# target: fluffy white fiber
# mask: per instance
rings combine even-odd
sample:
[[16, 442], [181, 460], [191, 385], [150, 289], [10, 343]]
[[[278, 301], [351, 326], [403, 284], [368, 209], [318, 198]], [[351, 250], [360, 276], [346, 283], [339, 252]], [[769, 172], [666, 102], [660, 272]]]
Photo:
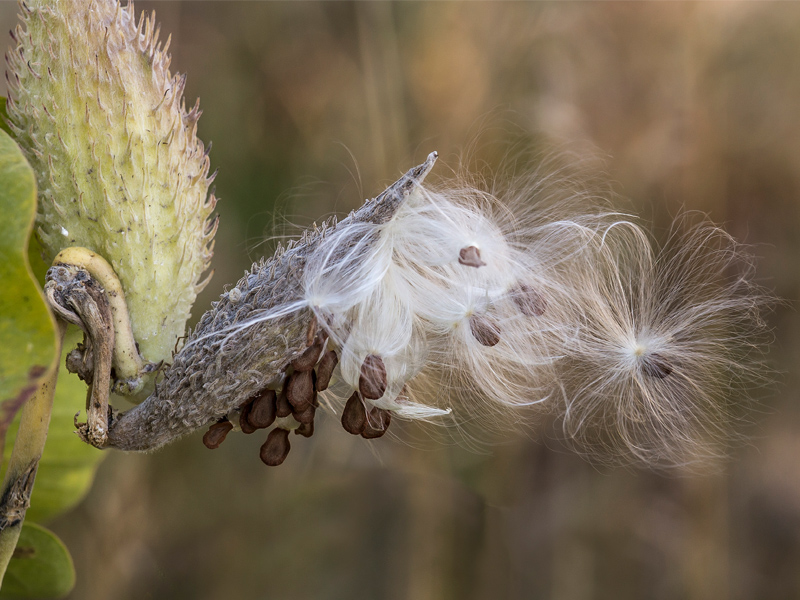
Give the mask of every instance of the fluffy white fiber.
[[[361, 389], [362, 401], [408, 419], [468, 423], [502, 432], [531, 412], [531, 404], [560, 414], [566, 436], [603, 459], [638, 459], [654, 465], [683, 464], [715, 453], [730, 436], [729, 424], [749, 385], [756, 381], [764, 297], [752, 284], [752, 264], [747, 254], [723, 231], [709, 223], [692, 224], [681, 218], [665, 248], [656, 249], [648, 234], [630, 218], [610, 212], [585, 193], [570, 194], [557, 177], [528, 181], [498, 196], [458, 183], [419, 187], [386, 224], [342, 223], [324, 239], [305, 266], [303, 306], [311, 307], [330, 337], [328, 345], [339, 354], [338, 381], [324, 396], [335, 405]], [[382, 387], [375, 398], [364, 397], [364, 362], [380, 363]]]

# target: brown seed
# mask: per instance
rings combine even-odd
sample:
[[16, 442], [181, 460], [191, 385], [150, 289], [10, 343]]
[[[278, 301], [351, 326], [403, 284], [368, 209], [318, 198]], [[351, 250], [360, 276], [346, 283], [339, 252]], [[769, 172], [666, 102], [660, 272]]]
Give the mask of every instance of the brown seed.
[[388, 429], [391, 419], [391, 415], [389, 411], [375, 407], [373, 407], [367, 415], [366, 423], [361, 435], [364, 439], [374, 439], [382, 437]]
[[524, 283], [519, 283], [516, 287], [511, 290], [512, 299], [520, 311], [525, 315], [530, 317], [543, 315], [547, 306], [547, 302], [541, 294], [531, 287]]
[[500, 340], [500, 330], [495, 321], [487, 317], [478, 315], [473, 315], [469, 317], [469, 321], [472, 334], [477, 341], [481, 344], [488, 347], [496, 345]]
[[308, 424], [313, 423], [314, 418], [316, 409], [311, 403], [305, 410], [301, 411], [296, 411], [292, 413], [295, 420], [302, 424]]
[[481, 259], [480, 250], [475, 246], [473, 245], [462, 248], [459, 253], [459, 263], [463, 265], [478, 268], [487, 264]]
[[240, 406], [240, 416], [239, 421], [240, 427], [245, 434], [251, 434], [257, 430], [249, 421], [249, 414], [252, 407], [253, 399], [251, 398]]
[[292, 405], [289, 403], [287, 395], [287, 384], [285, 383], [281, 391], [278, 395], [276, 401], [276, 417], [281, 418], [288, 417], [292, 412]]
[[306, 409], [314, 401], [314, 385], [312, 371], [296, 371], [289, 376], [286, 386], [288, 401], [295, 409], [301, 411]]
[[347, 402], [343, 412], [341, 421], [344, 429], [349, 433], [355, 435], [359, 435], [364, 429], [366, 425], [366, 412], [360, 396], [358, 392], [354, 392]]
[[309, 438], [313, 435], [314, 431], [314, 421], [308, 424], [302, 424], [296, 429], [294, 431], [296, 435], [300, 435], [304, 437]]
[[657, 353], [652, 353], [643, 356], [641, 360], [641, 366], [644, 373], [649, 376], [660, 379], [664, 379], [672, 373], [673, 369], [663, 356]]
[[203, 436], [203, 444], [209, 449], [217, 449], [225, 439], [228, 433], [232, 430], [233, 424], [226, 420], [226, 421], [213, 424]]
[[382, 397], [387, 387], [387, 378], [386, 369], [383, 360], [378, 355], [370, 354], [365, 359], [361, 368], [359, 382], [359, 391], [364, 398], [374, 400]]
[[276, 391], [269, 389], [265, 389], [250, 405], [247, 417], [247, 422], [253, 427], [257, 429], [261, 429], [269, 427], [275, 421], [277, 409], [276, 402]]
[[316, 390], [323, 391], [327, 389], [334, 370], [338, 363], [338, 357], [335, 351], [331, 350], [323, 355], [317, 366]]
[[267, 466], [277, 466], [283, 463], [287, 456], [291, 447], [288, 436], [290, 431], [280, 428], [274, 428], [269, 434], [265, 442], [260, 449], [260, 458]]
[[316, 314], [312, 314], [311, 320], [308, 327], [307, 332], [307, 345], [311, 346], [317, 336], [318, 326], [318, 322]]
[[310, 371], [316, 365], [325, 344], [319, 336], [314, 343], [308, 347], [296, 358], [291, 362], [291, 366], [297, 371]]

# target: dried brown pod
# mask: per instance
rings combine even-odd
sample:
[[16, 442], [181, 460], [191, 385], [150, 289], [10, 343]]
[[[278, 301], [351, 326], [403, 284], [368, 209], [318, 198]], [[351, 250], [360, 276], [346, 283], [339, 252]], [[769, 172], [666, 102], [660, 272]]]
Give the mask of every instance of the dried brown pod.
[[387, 385], [387, 375], [384, 363], [380, 356], [370, 354], [365, 359], [361, 367], [359, 382], [359, 392], [364, 398], [373, 400], [381, 398], [385, 392]]
[[354, 392], [347, 402], [343, 412], [341, 420], [343, 428], [349, 433], [359, 436], [366, 426], [366, 413], [363, 402], [358, 392]]
[[275, 420], [277, 411], [276, 396], [276, 391], [267, 389], [251, 403], [246, 417], [249, 424], [257, 429], [261, 429], [269, 427]]
[[267, 466], [277, 466], [283, 463], [289, 453], [291, 446], [289, 440], [289, 431], [281, 428], [274, 428], [269, 434], [265, 443], [261, 446], [260, 453], [260, 458]]
[[496, 322], [488, 317], [480, 315], [473, 315], [468, 318], [472, 334], [477, 341], [484, 346], [490, 347], [496, 345], [500, 340], [500, 329]]
[[233, 424], [226, 420], [212, 425], [203, 437], [203, 444], [209, 449], [217, 449], [225, 439], [227, 435], [233, 428]]
[[643, 372], [647, 375], [654, 378], [663, 379], [670, 375], [673, 371], [672, 367], [666, 359], [661, 355], [657, 353], [650, 353], [641, 357], [641, 367]]
[[244, 403], [240, 407], [240, 416], [239, 421], [240, 427], [243, 433], [248, 434], [252, 434], [258, 429], [252, 425], [249, 421], [248, 417], [253, 403], [253, 398], [250, 398]]
[[547, 305], [546, 301], [540, 293], [530, 286], [524, 283], [520, 282], [510, 292], [512, 298], [515, 304], [523, 314], [530, 317], [541, 316], [545, 313]]
[[314, 397], [314, 385], [313, 376], [311, 371], [296, 371], [289, 376], [285, 387], [287, 398], [289, 402], [295, 409], [300, 411], [304, 410], [313, 403]]
[[374, 439], [382, 437], [388, 429], [391, 419], [391, 413], [388, 411], [374, 406], [367, 415], [365, 426], [360, 435], [366, 439]]
[[321, 392], [328, 388], [333, 373], [338, 363], [338, 356], [335, 351], [331, 350], [323, 355], [317, 366], [316, 375], [317, 373], [316, 386], [316, 390]]
[[486, 265], [486, 264], [481, 258], [480, 250], [474, 245], [462, 248], [459, 253], [459, 258], [458, 262], [463, 265], [477, 268]]

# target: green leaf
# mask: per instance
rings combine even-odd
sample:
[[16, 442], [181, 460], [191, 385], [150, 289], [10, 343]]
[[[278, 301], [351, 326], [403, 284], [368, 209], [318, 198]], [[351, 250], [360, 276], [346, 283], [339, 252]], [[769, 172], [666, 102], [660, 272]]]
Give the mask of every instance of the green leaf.
[[4, 97], [0, 97], [0, 128], [11, 136], [13, 135], [8, 125], [8, 117], [6, 107], [7, 99]]
[[54, 361], [57, 345], [54, 322], [40, 289], [34, 279], [27, 259], [28, 241], [34, 222], [36, 206], [36, 188], [33, 172], [16, 144], [5, 132], [0, 131], [0, 231], [0, 336], [0, 443], [4, 439], [6, 431], [17, 411], [33, 393], [45, 373], [55, 366]]
[[[30, 505], [25, 519], [42, 522], [69, 510], [80, 502], [89, 491], [99, 464], [107, 454], [81, 441], [74, 432], [74, 415], [85, 408], [87, 385], [74, 374], [68, 372], [62, 364], [59, 372], [47, 441], [40, 461]], [[63, 341], [65, 354], [81, 340], [83, 333], [76, 327], [70, 326]], [[10, 454], [19, 426], [19, 415], [8, 430], [5, 452]]]
[[7, 568], [0, 593], [0, 599], [25, 598], [61, 598], [71, 591], [75, 583], [75, 572], [71, 556], [62, 541], [50, 531], [39, 525], [26, 522], [23, 525], [17, 546]]

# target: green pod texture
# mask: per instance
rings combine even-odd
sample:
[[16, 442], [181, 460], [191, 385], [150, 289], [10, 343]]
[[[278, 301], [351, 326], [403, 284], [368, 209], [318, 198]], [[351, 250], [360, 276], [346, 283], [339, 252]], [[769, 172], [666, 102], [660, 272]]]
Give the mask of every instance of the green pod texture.
[[183, 95], [186, 76], [170, 74], [169, 40], [159, 43], [155, 14], [136, 20], [133, 3], [123, 7], [115, 0], [30, 0], [21, 4], [22, 22], [12, 34], [15, 46], [7, 53], [10, 125], [37, 175], [39, 194], [36, 232], [50, 261], [64, 247], [83, 246], [105, 257], [115, 270], [123, 286], [131, 317], [133, 332], [143, 358], [149, 362], [170, 361], [176, 342], [184, 333], [193, 302], [208, 280], [200, 281], [209, 264], [218, 220], [211, 218], [216, 202], [210, 183], [208, 151], [196, 135], [199, 104], [186, 111]]

